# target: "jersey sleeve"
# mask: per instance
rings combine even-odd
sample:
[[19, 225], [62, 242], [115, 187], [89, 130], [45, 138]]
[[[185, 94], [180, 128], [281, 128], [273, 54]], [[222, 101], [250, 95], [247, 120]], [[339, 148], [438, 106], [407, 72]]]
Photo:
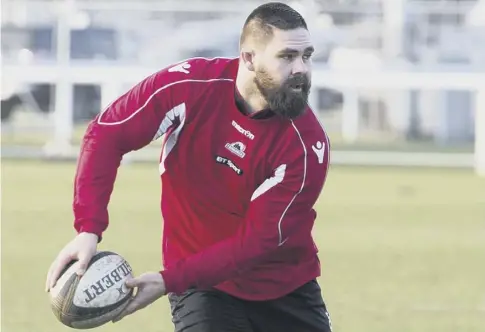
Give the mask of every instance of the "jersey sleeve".
[[188, 77], [188, 73], [181, 70], [174, 70], [167, 67], [143, 80], [113, 102], [90, 122], [83, 138], [81, 146], [74, 183], [74, 197], [73, 201], [74, 227], [77, 232], [87, 232], [97, 234], [100, 240], [109, 223], [108, 206], [118, 169], [124, 154], [142, 148], [168, 131], [182, 116], [184, 105], [181, 101], [189, 94], [185, 89], [186, 85], [178, 84]]
[[190, 288], [201, 288], [212, 287], [224, 281], [234, 278], [274, 255], [281, 255], [286, 246], [295, 247], [305, 241], [311, 241], [311, 232], [316, 215], [313, 208], [321, 192], [327, 175], [329, 160], [329, 145], [328, 140], [315, 146], [300, 144], [298, 152], [274, 168], [274, 174], [260, 185], [253, 194], [245, 222], [237, 234], [232, 237], [219, 242], [196, 254], [188, 257], [160, 272], [164, 279], [168, 292], [180, 293]]

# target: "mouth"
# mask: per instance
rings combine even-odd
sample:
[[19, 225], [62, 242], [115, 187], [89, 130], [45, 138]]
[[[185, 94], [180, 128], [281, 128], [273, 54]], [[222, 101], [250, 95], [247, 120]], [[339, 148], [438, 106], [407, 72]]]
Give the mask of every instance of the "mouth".
[[291, 86], [291, 89], [295, 91], [301, 91], [303, 89], [303, 85], [301, 84], [298, 84]]

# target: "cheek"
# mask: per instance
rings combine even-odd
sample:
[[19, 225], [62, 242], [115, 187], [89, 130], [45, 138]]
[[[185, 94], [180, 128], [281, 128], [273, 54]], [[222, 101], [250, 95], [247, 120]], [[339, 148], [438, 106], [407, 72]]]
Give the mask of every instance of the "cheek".
[[270, 73], [271, 75], [278, 84], [281, 84], [287, 80], [291, 74], [291, 68], [288, 64], [287, 62], [278, 61], [274, 61], [274, 64], [272, 68]]
[[280, 72], [282, 76], [288, 77], [292, 75], [294, 67], [295, 67], [295, 63], [290, 61], [281, 61], [279, 67], [279, 72]]
[[311, 76], [312, 72], [312, 70], [313, 64], [311, 59], [309, 60], [308, 60], [306, 64], [307, 64], [307, 71], [309, 76]]

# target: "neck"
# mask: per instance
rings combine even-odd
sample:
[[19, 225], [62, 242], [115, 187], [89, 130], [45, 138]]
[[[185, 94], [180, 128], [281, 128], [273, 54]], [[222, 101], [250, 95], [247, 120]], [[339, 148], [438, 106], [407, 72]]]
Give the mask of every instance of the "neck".
[[265, 109], [269, 106], [266, 101], [262, 96], [255, 85], [253, 81], [254, 75], [250, 72], [245, 69], [240, 67], [236, 79], [236, 87], [238, 91], [241, 96], [246, 107], [248, 113], [252, 114]]

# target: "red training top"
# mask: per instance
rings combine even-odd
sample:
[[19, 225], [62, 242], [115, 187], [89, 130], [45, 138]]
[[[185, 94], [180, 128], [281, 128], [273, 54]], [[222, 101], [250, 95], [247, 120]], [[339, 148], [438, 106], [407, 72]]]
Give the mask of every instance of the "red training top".
[[190, 288], [216, 288], [237, 297], [250, 300], [267, 300], [282, 296], [321, 274], [316, 248], [311, 233], [316, 216], [313, 207], [324, 185], [329, 165], [329, 140], [313, 111], [308, 107], [303, 115], [294, 120], [285, 119], [269, 111], [247, 115], [237, 106], [235, 81], [239, 59], [214, 59], [194, 58], [164, 69], [146, 78], [112, 103], [90, 123], [84, 137], [75, 182], [75, 193], [73, 205], [75, 216], [74, 226], [77, 231], [95, 233], [101, 237], [108, 225], [108, 204], [120, 162], [125, 153], [142, 148], [163, 135], [163, 147], [160, 160], [162, 191], [161, 208], [164, 224], [162, 247], [164, 268], [162, 272], [168, 292], [181, 293]]

